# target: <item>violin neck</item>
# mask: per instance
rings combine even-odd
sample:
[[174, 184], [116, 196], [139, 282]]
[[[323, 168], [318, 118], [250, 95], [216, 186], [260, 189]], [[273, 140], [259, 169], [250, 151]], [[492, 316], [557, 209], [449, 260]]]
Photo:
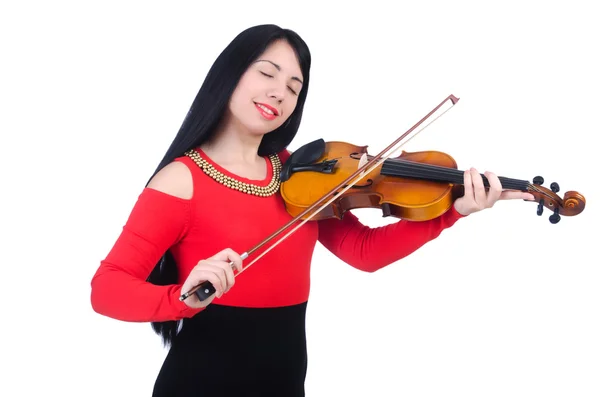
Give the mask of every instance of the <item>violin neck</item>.
[[[464, 171], [456, 169], [434, 165], [399, 159], [388, 159], [383, 162], [380, 174], [387, 176], [418, 179], [421, 180], [464, 185]], [[503, 189], [527, 191], [530, 183], [525, 180], [521, 180], [503, 177], [499, 177]], [[480, 174], [482, 178], [485, 187], [489, 187], [489, 182], [484, 174]]]

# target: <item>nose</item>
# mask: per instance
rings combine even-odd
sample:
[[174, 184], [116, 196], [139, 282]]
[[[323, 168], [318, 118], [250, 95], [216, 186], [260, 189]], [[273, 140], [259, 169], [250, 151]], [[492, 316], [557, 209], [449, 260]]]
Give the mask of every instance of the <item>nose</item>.
[[279, 84], [272, 86], [267, 93], [267, 97], [274, 99], [280, 103], [282, 102], [284, 98], [285, 88], [285, 83], [283, 88], [280, 84]]
[[273, 98], [274, 99], [279, 103], [281, 103], [283, 100], [283, 94], [279, 91], [281, 90], [271, 90], [268, 95], [269, 98]]

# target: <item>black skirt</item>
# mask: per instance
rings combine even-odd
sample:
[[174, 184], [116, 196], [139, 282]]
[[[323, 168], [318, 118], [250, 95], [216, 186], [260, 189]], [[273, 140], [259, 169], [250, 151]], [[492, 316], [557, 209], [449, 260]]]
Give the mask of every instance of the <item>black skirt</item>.
[[307, 356], [305, 326], [306, 303], [298, 305], [278, 308], [244, 308], [223, 306], [212, 304], [192, 318], [183, 320], [182, 328], [173, 343], [155, 382], [153, 397], [243, 397], [258, 396], [299, 397], [305, 395], [304, 388], [307, 366]]

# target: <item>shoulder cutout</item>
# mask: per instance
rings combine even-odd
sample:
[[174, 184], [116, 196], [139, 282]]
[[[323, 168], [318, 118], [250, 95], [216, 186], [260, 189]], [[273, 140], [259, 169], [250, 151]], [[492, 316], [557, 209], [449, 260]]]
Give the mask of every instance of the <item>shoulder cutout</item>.
[[150, 181], [147, 187], [183, 199], [191, 199], [193, 196], [193, 180], [191, 172], [186, 165], [179, 161], [173, 161], [161, 169]]

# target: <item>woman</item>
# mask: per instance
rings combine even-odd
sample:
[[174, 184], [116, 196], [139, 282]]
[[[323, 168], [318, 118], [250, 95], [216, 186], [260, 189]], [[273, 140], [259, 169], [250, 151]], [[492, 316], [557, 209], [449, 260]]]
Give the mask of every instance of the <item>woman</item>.
[[[486, 173], [492, 188], [486, 193], [477, 170], [465, 171], [465, 194], [441, 217], [425, 222], [399, 222], [374, 229], [363, 225], [349, 212], [342, 221], [335, 219], [309, 222], [272, 250], [236, 281], [228, 261], [232, 260], [238, 272], [243, 268], [240, 253], [252, 247], [290, 220], [278, 191], [279, 170], [290, 154], [286, 149], [298, 131], [309, 84], [310, 52], [303, 40], [294, 32], [270, 24], [247, 29], [236, 37], [217, 59], [207, 76], [180, 130], [157, 169], [140, 195], [116, 243], [93, 277], [91, 300], [95, 312], [123, 321], [149, 322], [170, 349], [154, 386], [154, 396], [303, 396], [307, 363], [305, 329], [305, 313], [309, 292], [309, 276], [312, 253], [317, 240], [339, 258], [360, 270], [373, 272], [410, 254], [464, 216], [491, 206], [499, 199], [529, 199], [531, 195], [519, 192], [502, 192], [498, 178], [493, 173]], [[179, 296], [208, 279], [217, 292], [204, 302], [193, 295], [181, 302]]]

